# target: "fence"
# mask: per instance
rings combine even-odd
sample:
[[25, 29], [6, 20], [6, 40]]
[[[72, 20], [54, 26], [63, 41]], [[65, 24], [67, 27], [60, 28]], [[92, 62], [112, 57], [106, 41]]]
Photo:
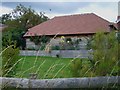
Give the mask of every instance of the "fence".
[[120, 76], [113, 76], [109, 77], [105, 76], [106, 77], [95, 77], [91, 78], [93, 77], [89, 78], [91, 77], [87, 78], [63, 78], [59, 79], [61, 78], [55, 79], [40, 79], [42, 80], [38, 79], [40, 80], [36, 79], [32, 79], [18, 78], [12, 78], [0, 77], [0, 81], [3, 81], [1, 82], [0, 82], [0, 86], [4, 87], [8, 87], [23, 88], [105, 88], [109, 87], [114, 88], [118, 88], [118, 87], [120, 84]]

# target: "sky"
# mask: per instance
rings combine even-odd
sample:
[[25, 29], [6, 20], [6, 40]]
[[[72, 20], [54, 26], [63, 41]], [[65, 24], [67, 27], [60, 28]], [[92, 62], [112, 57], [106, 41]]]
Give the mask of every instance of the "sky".
[[52, 18], [56, 16], [70, 15], [77, 14], [92, 13], [94, 13], [99, 16], [111, 22], [115, 22], [117, 18], [118, 14], [118, 2], [56, 2], [58, 1], [54, 2], [10, 2], [6, 1], [6, 3], [4, 0], [0, 6], [0, 17], [3, 13], [4, 14], [12, 12], [12, 11], [17, 5], [21, 4], [25, 6], [26, 7], [32, 6], [30, 7], [35, 10], [35, 11], [39, 13], [40, 11], [45, 12], [45, 15], [49, 17], [50, 18]]

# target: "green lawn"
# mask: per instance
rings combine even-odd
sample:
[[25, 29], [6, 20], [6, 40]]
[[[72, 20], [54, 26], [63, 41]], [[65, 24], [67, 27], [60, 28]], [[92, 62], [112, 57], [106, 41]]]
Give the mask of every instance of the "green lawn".
[[[39, 79], [40, 78], [63, 78], [68, 77], [66, 78], [72, 77], [72, 74], [71, 74], [69, 65], [73, 59], [71, 58], [64, 58], [48, 57], [43, 57], [27, 56], [28, 57], [21, 56], [22, 60], [19, 62], [16, 76], [14, 77], [22, 77], [29, 78], [29, 74], [32, 73], [37, 73]], [[75, 60], [79, 60], [77, 59], [79, 58], [75, 59]]]

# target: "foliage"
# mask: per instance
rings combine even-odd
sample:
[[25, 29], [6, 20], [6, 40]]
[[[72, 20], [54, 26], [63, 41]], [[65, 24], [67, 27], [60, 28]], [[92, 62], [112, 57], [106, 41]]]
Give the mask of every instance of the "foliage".
[[40, 36], [37, 36], [37, 35], [33, 37], [30, 37], [31, 42], [32, 41], [37, 45], [41, 44], [40, 43]]
[[10, 21], [12, 17], [11, 16], [10, 14], [4, 14], [4, 16], [3, 14], [1, 18], [0, 16], [0, 20], [2, 24], [4, 24], [8, 21]]
[[[2, 46], [5, 47], [10, 46], [8, 45], [13, 45], [14, 43], [15, 42], [16, 42], [16, 46], [19, 47], [24, 50], [26, 46], [26, 41], [24, 37], [23, 39], [23, 34], [25, 34], [20, 32], [20, 31], [20, 29], [17, 29], [19, 32], [17, 32], [14, 30], [8, 31], [3, 33], [2, 38]], [[21, 33], [21, 35], [19, 34]]]
[[93, 57], [94, 67], [93, 72], [97, 73], [95, 74], [100, 76], [111, 75], [117, 75], [117, 71], [114, 70], [114, 68], [118, 68], [118, 63], [117, 65], [118, 61], [118, 42], [116, 37], [115, 32], [112, 32], [106, 35], [105, 34], [101, 32], [102, 33], [97, 33], [94, 38], [92, 44], [92, 49], [94, 50], [93, 53]]
[[[11, 42], [17, 41], [16, 42], [18, 47], [22, 47], [20, 48], [25, 49], [26, 43], [24, 37], [23, 39], [23, 35], [27, 32], [28, 28], [30, 28], [43, 22], [49, 19], [47, 16], [45, 16], [43, 12], [40, 12], [39, 14], [36, 12], [30, 7], [28, 7], [28, 8], [20, 4], [21, 5], [16, 6], [16, 8], [11, 13], [2, 15], [1, 20], [2, 18], [2, 23], [6, 25], [7, 26], [3, 31], [3, 39], [4, 37], [3, 43], [4, 47], [7, 47], [7, 42], [6, 44], [7, 38], [11, 38]], [[11, 34], [12, 36], [12, 38], [7, 36], [8, 35]]]
[[44, 35], [42, 36], [35, 35], [35, 36], [30, 38], [30, 40], [34, 42], [36, 45], [40, 45], [48, 43], [50, 40], [50, 38], [49, 37]]
[[120, 43], [120, 30], [117, 34], [117, 38], [119, 43]]
[[[18, 57], [19, 53], [19, 49], [17, 48], [14, 47], [16, 46], [10, 46], [6, 48], [2, 53], [2, 76], [7, 77], [13, 77], [16, 73], [16, 68], [18, 67], [14, 66], [16, 67], [13, 67], [18, 60], [19, 58]], [[12, 69], [11, 70], [11, 68], [12, 68]]]
[[72, 39], [70, 38], [65, 38], [65, 42], [68, 43], [72, 42]]
[[63, 50], [79, 50], [80, 49], [79, 46], [79, 41], [80, 43], [81, 39], [79, 39], [65, 38], [63, 35], [61, 38], [60, 45], [60, 49]]
[[88, 39], [87, 40], [87, 49], [90, 50], [92, 46], [91, 43], [92, 45], [93, 37], [92, 37]]
[[[119, 56], [118, 57], [118, 62], [119, 60], [118, 65], [119, 67], [120, 65], [120, 30], [118, 30], [117, 35], [117, 39], [119, 44], [118, 45], [118, 54]], [[120, 67], [118, 70], [118, 75], [120, 75]]]
[[[34, 42], [36, 46], [37, 45], [40, 47], [38, 49], [32, 48], [31, 50], [36, 50], [41, 49], [39, 50], [44, 50], [47, 44], [49, 43], [50, 39], [49, 37], [44, 35], [42, 36], [35, 35], [34, 37], [30, 37], [30, 41]], [[30, 50], [30, 48], [26, 48], [29, 49]]]
[[48, 43], [50, 40], [51, 39], [47, 36], [43, 35], [42, 37], [41, 35], [40, 42], [43, 43]]
[[18, 27], [25, 29], [22, 31], [27, 31], [27, 29], [36, 25], [45, 21], [49, 19], [47, 16], [45, 16], [43, 12], [40, 12], [39, 14], [36, 12], [30, 7], [28, 7], [28, 8], [20, 4], [17, 6], [16, 7], [13, 11], [12, 13], [2, 15], [2, 19], [4, 22], [3, 23], [7, 25], [9, 27], [20, 28]]
[[82, 68], [82, 60], [73, 60], [70, 66], [70, 70], [71, 72], [73, 77], [80, 77], [81, 72]]
[[60, 46], [56, 45], [57, 46], [52, 46], [52, 50], [60, 50]]
[[40, 50], [45, 50], [46, 44], [41, 44]]
[[112, 32], [108, 34], [104, 34], [103, 32], [101, 32], [97, 33], [93, 38], [90, 39], [89, 45], [90, 43], [90, 48], [92, 48], [93, 52], [91, 52], [92, 54], [92, 58], [90, 58], [85, 62], [89, 63], [85, 65], [86, 64], [80, 64], [80, 62], [76, 62], [78, 61], [72, 63], [71, 71], [73, 74], [73, 76], [83, 77], [86, 76], [103, 76], [110, 75], [108, 76], [115, 75], [119, 75], [120, 71], [120, 68], [118, 64], [119, 64], [119, 58], [118, 54], [119, 56], [120, 44], [119, 45], [118, 40], [116, 36], [116, 33], [114, 32]]

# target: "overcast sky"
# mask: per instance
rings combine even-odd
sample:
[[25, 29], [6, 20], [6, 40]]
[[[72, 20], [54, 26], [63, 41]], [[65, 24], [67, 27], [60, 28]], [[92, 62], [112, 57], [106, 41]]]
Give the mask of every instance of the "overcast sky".
[[21, 4], [27, 7], [31, 6], [31, 8], [38, 12], [42, 12], [41, 11], [45, 12], [45, 16], [46, 15], [50, 18], [52, 18], [56, 16], [68, 15], [77, 14], [92, 13], [94, 13], [109, 21], [114, 22], [115, 22], [118, 15], [118, 2], [2, 2], [2, 5], [0, 5], [0, 9], [3, 9], [1, 10], [0, 11], [0, 17], [3, 14], [11, 12], [17, 5]]

